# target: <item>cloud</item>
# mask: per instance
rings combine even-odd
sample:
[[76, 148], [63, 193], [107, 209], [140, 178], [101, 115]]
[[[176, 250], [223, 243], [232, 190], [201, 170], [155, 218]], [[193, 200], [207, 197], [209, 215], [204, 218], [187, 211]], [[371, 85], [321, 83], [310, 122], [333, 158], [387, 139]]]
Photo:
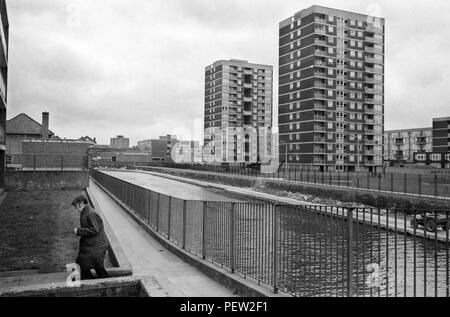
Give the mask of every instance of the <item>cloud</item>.
[[[142, 139], [152, 138], [182, 130], [187, 130], [198, 136], [203, 115], [204, 89], [204, 67], [218, 60], [236, 58], [274, 66], [274, 113], [277, 114], [278, 22], [315, 3], [311, 0], [300, 2], [293, 0], [132, 0], [7, 0], [10, 24], [10, 43], [8, 119], [22, 111], [40, 121], [41, 111], [50, 111], [52, 129], [60, 136], [70, 138], [90, 135], [107, 144], [110, 137], [120, 134], [130, 137], [133, 144]], [[378, 13], [386, 19], [386, 129], [430, 126], [433, 116], [448, 116], [450, 65], [446, 62], [450, 44], [450, 22], [442, 12], [450, 11], [450, 2], [442, 0], [433, 1], [433, 5], [419, 1], [382, 1], [374, 2], [323, 0], [321, 5], [364, 13]]]

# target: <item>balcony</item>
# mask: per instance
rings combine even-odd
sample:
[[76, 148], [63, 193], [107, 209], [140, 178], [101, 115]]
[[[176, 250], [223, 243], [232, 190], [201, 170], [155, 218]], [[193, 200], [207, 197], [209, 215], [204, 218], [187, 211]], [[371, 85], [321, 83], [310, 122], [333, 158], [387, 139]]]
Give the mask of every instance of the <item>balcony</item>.
[[315, 93], [314, 96], [315, 99], [326, 99], [326, 95], [325, 94]]
[[314, 153], [318, 153], [322, 154], [326, 153], [326, 148], [322, 147], [324, 148], [320, 147], [315, 147], [314, 149]]
[[375, 151], [371, 150], [366, 150], [364, 154], [364, 155], [369, 156], [374, 156], [375, 155]]
[[365, 111], [365, 113], [370, 114], [377, 114], [377, 111], [375, 109], [371, 108], [366, 108]]
[[325, 160], [324, 159], [320, 159], [316, 158], [313, 160], [313, 164], [317, 164], [315, 165], [319, 164], [321, 165], [325, 164]]
[[365, 89], [365, 93], [372, 94], [383, 94], [383, 90], [382, 89], [378, 89], [370, 88], [366, 87]]
[[314, 76], [317, 77], [321, 77], [326, 78], [326, 73], [324, 72], [320, 72], [316, 71], [315, 73], [314, 71]]
[[426, 144], [427, 143], [426, 138], [418, 138], [416, 142], [417, 144], [422, 145]]
[[367, 73], [382, 74], [383, 74], [383, 70], [381, 69], [376, 68], [372, 67], [366, 67], [365, 70]]
[[324, 40], [318, 39], [316, 38], [314, 42], [316, 45], [325, 46], [326, 46], [326, 41]]
[[326, 35], [326, 29], [324, 28], [315, 28], [315, 33], [319, 34]]
[[326, 127], [324, 126], [314, 126], [314, 131], [317, 132], [326, 132]]
[[319, 23], [326, 24], [326, 20], [325, 18], [316, 16], [314, 20], [316, 22], [314, 23]]
[[366, 46], [365, 49], [366, 52], [378, 54], [382, 54], [384, 53], [382, 49], [378, 49], [373, 47], [370, 47]]
[[314, 109], [317, 110], [325, 110], [326, 108], [327, 107], [323, 104], [319, 103], [315, 103], [314, 105]]
[[371, 140], [367, 139], [363, 142], [367, 145], [375, 145], [375, 140]]
[[315, 66], [324, 67], [326, 67], [326, 62], [324, 60], [320, 59], [316, 59], [314, 63]]
[[326, 84], [323, 82], [317, 81], [315, 82], [314, 83], [314, 87], [317, 88], [326, 88]]
[[374, 135], [375, 134], [375, 130], [371, 129], [366, 129], [364, 130], [365, 134], [369, 134]]
[[364, 160], [364, 165], [369, 166], [377, 165], [375, 163], [375, 161], [371, 160]]
[[366, 75], [365, 80], [367, 83], [380, 84], [382, 83], [382, 80], [381, 79], [377, 79], [373, 77], [369, 77], [367, 76]]
[[376, 37], [366, 36], [365, 39], [366, 42], [370, 43], [379, 44], [383, 44], [383, 40], [382, 39], [374, 38]]
[[327, 121], [326, 116], [315, 115], [314, 118], [315, 121]]
[[375, 99], [371, 98], [365, 98], [365, 103], [370, 104], [375, 104]]
[[315, 137], [314, 140], [315, 143], [326, 143], [326, 139], [324, 138], [319, 138]]
[[315, 55], [320, 56], [328, 56], [327, 52], [324, 50], [315, 50]]
[[366, 31], [369, 32], [382, 35], [383, 33], [383, 28], [378, 26], [377, 26], [370, 25], [366, 26]]

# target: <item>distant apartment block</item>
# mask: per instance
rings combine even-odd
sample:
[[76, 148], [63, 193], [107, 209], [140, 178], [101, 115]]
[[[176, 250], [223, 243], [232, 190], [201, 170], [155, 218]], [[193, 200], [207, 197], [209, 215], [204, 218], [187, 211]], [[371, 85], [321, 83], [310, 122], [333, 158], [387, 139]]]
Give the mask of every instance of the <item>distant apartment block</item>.
[[[281, 22], [279, 26], [279, 103], [280, 161], [305, 165], [317, 170], [336, 171], [351, 171], [360, 170], [375, 171], [383, 166], [384, 96], [385, 32], [384, 19], [320, 6], [312, 6]], [[285, 154], [287, 146], [287, 158]]]
[[406, 129], [385, 131], [384, 136], [384, 157], [385, 165], [393, 166], [402, 163], [414, 163], [414, 153], [428, 153], [433, 151], [433, 144], [432, 146], [433, 134], [431, 126], [430, 128]]
[[124, 136], [120, 135], [118, 136], [110, 139], [110, 145], [115, 148], [124, 149], [130, 148], [129, 147], [129, 138], [125, 138]]
[[440, 153], [450, 153], [450, 116], [445, 118], [433, 118], [433, 152]]
[[435, 153], [414, 153], [414, 162], [416, 165], [423, 166], [429, 166], [438, 169], [445, 168], [450, 169], [450, 154], [449, 152], [445, 153], [439, 153], [433, 152]]
[[223, 163], [233, 163], [248, 164], [260, 162], [262, 157], [271, 151], [271, 138], [266, 136], [271, 134], [272, 126], [273, 92], [273, 67], [268, 65], [255, 64], [245, 61], [232, 59], [228, 61], [224, 60], [218, 61], [206, 67], [205, 74], [204, 129], [205, 127], [203, 158], [206, 162], [218, 164]]
[[6, 163], [6, 143], [5, 139], [6, 135], [7, 101], [8, 73], [9, 38], [9, 23], [7, 9], [5, 0], [0, 0], [0, 71], [0, 163], [2, 167], [0, 170], [0, 191], [4, 188], [4, 167]]
[[152, 158], [152, 162], [167, 163], [173, 163], [177, 162], [176, 158], [180, 159], [184, 163], [193, 163], [195, 159], [187, 159], [191, 157], [190, 153], [198, 153], [200, 146], [199, 142], [191, 141], [179, 141], [175, 135], [166, 135], [164, 136], [160, 136], [159, 139], [154, 139], [139, 141], [137, 145], [139, 150], [149, 152]]

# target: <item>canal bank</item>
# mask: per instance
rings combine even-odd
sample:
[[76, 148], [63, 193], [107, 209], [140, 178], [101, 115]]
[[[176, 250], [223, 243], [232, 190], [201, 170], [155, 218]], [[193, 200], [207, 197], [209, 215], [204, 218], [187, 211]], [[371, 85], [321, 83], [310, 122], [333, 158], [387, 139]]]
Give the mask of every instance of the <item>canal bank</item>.
[[[393, 208], [405, 210], [435, 209], [442, 210], [446, 210], [450, 209], [450, 197], [431, 197], [423, 196], [398, 194], [387, 192], [322, 185], [310, 183], [301, 183], [292, 181], [237, 175], [231, 175], [218, 173], [157, 167], [133, 167], [136, 169], [155, 172], [223, 185], [227, 185], [235, 187], [250, 188], [254, 191], [275, 196], [281, 195], [285, 197], [291, 195], [294, 197], [302, 199], [302, 195], [308, 195], [319, 199], [305, 203], [346, 206], [351, 207], [370, 207], [382, 209]], [[329, 202], [336, 202], [332, 204]]]

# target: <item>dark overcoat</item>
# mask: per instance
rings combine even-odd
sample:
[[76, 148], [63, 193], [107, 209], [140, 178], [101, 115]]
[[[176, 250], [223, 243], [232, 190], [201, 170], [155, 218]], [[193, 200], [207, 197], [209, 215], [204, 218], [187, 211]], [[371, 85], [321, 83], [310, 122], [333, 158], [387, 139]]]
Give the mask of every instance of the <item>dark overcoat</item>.
[[81, 266], [88, 267], [97, 267], [95, 266], [103, 267], [103, 264], [106, 252], [109, 245], [104, 229], [103, 221], [99, 214], [98, 214], [87, 205], [82, 211], [80, 215], [80, 228], [77, 228], [77, 235], [80, 236], [78, 257], [76, 262]]

